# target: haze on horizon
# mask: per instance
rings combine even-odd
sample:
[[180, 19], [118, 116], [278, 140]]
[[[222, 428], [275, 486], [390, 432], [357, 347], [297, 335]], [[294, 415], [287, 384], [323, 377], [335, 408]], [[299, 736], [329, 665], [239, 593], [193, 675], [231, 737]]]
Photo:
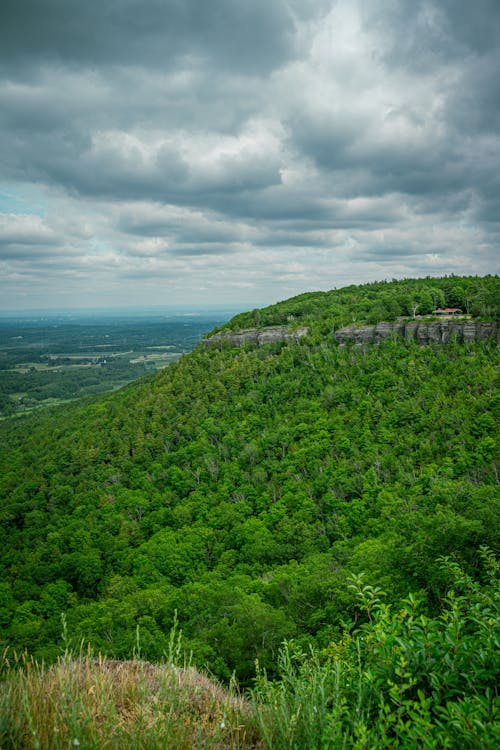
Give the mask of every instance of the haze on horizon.
[[498, 273], [500, 201], [500, 4], [495, 0], [397, 0], [210, 0], [116, 0], [112, 3], [93, 0], [3, 0], [0, 11], [0, 310], [204, 306], [252, 308], [304, 292], [391, 278]]

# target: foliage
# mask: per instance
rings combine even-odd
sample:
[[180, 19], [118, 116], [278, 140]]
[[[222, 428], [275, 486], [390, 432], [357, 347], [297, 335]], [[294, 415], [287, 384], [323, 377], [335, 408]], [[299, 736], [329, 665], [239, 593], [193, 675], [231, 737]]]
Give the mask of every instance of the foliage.
[[[260, 666], [249, 699], [240, 695], [232, 681], [228, 692], [182, 661], [182, 636], [175, 625], [170, 634], [168, 650], [159, 666], [138, 659], [119, 663], [87, 652], [75, 658], [68, 649], [55, 665], [48, 668], [31, 660], [4, 656], [0, 697], [0, 743], [5, 749], [40, 748], [56, 750], [70, 746], [89, 748], [164, 748], [268, 748], [274, 750], [336, 750], [340, 748], [465, 748], [469, 750], [498, 746], [500, 735], [497, 715], [500, 623], [497, 608], [500, 600], [499, 566], [490, 550], [481, 549], [481, 582], [476, 582], [448, 557], [439, 561], [444, 578], [451, 587], [443, 598], [441, 611], [432, 618], [422, 613], [422, 604], [411, 593], [396, 609], [387, 604], [382, 590], [365, 582], [363, 574], [351, 575], [349, 586], [355, 593], [364, 624], [352, 626], [320, 652], [309, 647], [305, 652], [297, 641], [286, 641], [278, 655], [279, 680], [272, 681]], [[141, 655], [139, 637], [135, 657]]]
[[291, 643], [285, 644], [279, 659], [280, 681], [271, 683], [263, 671], [258, 674], [253, 700], [266, 746], [275, 750], [298, 748], [318, 749], [337, 748], [481, 748], [498, 746], [500, 735], [497, 712], [499, 704], [498, 691], [500, 622], [498, 615], [499, 594], [498, 566], [491, 552], [482, 550], [487, 582], [480, 586], [449, 559], [442, 560], [443, 575], [454, 584], [444, 599], [442, 612], [434, 617], [424, 615], [416, 598], [410, 594], [395, 611], [384, 602], [381, 590], [364, 583], [362, 576], [354, 576], [352, 586], [369, 621], [325, 650], [322, 663], [316, 653], [304, 654]]
[[[338, 346], [333, 330], [357, 316], [367, 321], [381, 313], [408, 314], [409, 304], [459, 304], [485, 315], [494, 307], [498, 278], [449, 278], [374, 284], [303, 296], [259, 312], [260, 323], [307, 321], [311, 332], [299, 342], [217, 349], [200, 346], [168, 368], [111, 394], [1, 423], [0, 488], [0, 616], [3, 644], [52, 663], [61, 655], [60, 616], [64, 611], [76, 647], [82, 639], [110, 658], [130, 659], [139, 626], [143, 659], [159, 662], [166, 649], [176, 610], [193, 660], [228, 682], [234, 671], [243, 686], [252, 685], [256, 659], [272, 680], [281, 643], [293, 639], [305, 652], [311, 643], [317, 651], [340, 637], [348, 621], [362, 618], [355, 592], [347, 586], [348, 571], [365, 572], [373, 586], [383, 588], [392, 607], [398, 608], [410, 590], [418, 596], [425, 617], [438, 617], [446, 582], [437, 558], [449, 555], [475, 582], [480, 568], [480, 546], [498, 549], [498, 349], [493, 342], [423, 346], [401, 340], [374, 346]], [[255, 313], [233, 319], [232, 328], [258, 321]]]

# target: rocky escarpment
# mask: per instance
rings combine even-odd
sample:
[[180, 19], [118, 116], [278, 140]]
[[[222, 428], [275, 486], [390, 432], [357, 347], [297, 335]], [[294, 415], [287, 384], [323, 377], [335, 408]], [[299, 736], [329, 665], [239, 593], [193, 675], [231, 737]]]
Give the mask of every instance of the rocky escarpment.
[[391, 322], [381, 322], [375, 325], [358, 326], [353, 324], [336, 331], [335, 338], [340, 343], [345, 343], [351, 341], [359, 344], [366, 343], [378, 343], [394, 337], [402, 337], [408, 340], [415, 340], [421, 344], [446, 344], [449, 340], [468, 343], [494, 339], [500, 347], [500, 325], [496, 322], [490, 322], [463, 320], [450, 320], [428, 321], [413, 320], [406, 322], [399, 321]]
[[271, 326], [271, 327], [243, 329], [235, 332], [227, 331], [223, 331], [203, 340], [202, 343], [206, 346], [214, 346], [228, 343], [238, 347], [248, 343], [256, 343], [260, 345], [282, 341], [296, 341], [307, 334], [309, 330], [305, 327], [299, 328], [292, 331], [286, 326]]
[[[421, 344], [445, 344], [449, 341], [474, 342], [493, 340], [500, 346], [500, 325], [496, 322], [461, 320], [444, 320], [434, 321], [412, 320], [410, 321], [381, 322], [374, 325], [361, 326], [354, 324], [342, 328], [335, 332], [335, 338], [338, 343], [354, 342], [358, 344], [369, 343], [379, 343], [391, 338], [398, 337], [416, 341]], [[282, 341], [297, 341], [308, 333], [308, 327], [298, 328], [292, 331], [286, 326], [270, 326], [262, 328], [250, 328], [237, 331], [224, 331], [217, 333], [202, 341], [203, 346], [219, 346], [225, 343], [238, 347], [251, 343], [260, 345]]]

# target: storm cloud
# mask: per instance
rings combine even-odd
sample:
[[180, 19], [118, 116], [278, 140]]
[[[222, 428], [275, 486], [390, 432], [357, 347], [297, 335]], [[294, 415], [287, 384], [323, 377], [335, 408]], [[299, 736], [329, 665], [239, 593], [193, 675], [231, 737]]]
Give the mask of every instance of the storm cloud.
[[252, 307], [305, 291], [377, 279], [444, 274], [498, 273], [500, 186], [500, 4], [494, 0], [403, 0], [389, 3], [384, 0], [238, 0], [104, 0], [3, 0], [0, 11], [0, 294], [2, 308], [226, 303]]

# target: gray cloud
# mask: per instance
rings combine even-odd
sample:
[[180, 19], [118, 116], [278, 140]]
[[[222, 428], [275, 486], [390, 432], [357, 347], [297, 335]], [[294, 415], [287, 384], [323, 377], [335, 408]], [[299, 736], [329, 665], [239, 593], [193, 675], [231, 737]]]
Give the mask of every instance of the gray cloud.
[[213, 0], [209, 3], [190, 0], [117, 0], [111, 4], [92, 0], [82, 3], [77, 0], [44, 0], [43, 5], [35, 0], [5, 0], [2, 4], [0, 43], [1, 55], [6, 64], [25, 62], [27, 58], [71, 65], [133, 64], [140, 60], [143, 65], [164, 68], [174, 65], [178, 58], [189, 56], [207, 59], [220, 66], [238, 63], [239, 69], [250, 72], [268, 70], [292, 53], [294, 24], [286, 2], [278, 0], [270, 4], [263, 0], [241, 0], [237, 3], [226, 0]]
[[47, 289], [47, 305], [66, 299], [85, 306], [106, 297], [109, 303], [161, 304], [167, 289], [171, 300], [246, 301], [253, 306], [314, 288], [399, 275], [497, 272], [499, 239], [500, 153], [500, 6], [496, 0], [480, 0], [473, 6], [463, 0], [400, 1], [363, 0], [212, 0], [116, 0], [112, 3], [53, 0], [4, 0], [0, 12], [0, 168], [0, 250], [3, 305], [21, 306], [31, 283]]
[[479, 0], [473, 4], [465, 0], [435, 0], [429, 3], [422, 0], [402, 0], [389, 4], [384, 0], [372, 0], [367, 6], [363, 15], [364, 30], [375, 32], [376, 43], [374, 47], [377, 56], [389, 62], [419, 71], [435, 69], [436, 65], [454, 63], [470, 52], [481, 55], [497, 49], [500, 38], [500, 9], [496, 0]]
[[55, 231], [44, 223], [38, 216], [30, 215], [23, 216], [8, 214], [0, 214], [0, 260], [21, 260], [26, 261], [37, 260], [52, 256], [60, 251], [60, 239]]

